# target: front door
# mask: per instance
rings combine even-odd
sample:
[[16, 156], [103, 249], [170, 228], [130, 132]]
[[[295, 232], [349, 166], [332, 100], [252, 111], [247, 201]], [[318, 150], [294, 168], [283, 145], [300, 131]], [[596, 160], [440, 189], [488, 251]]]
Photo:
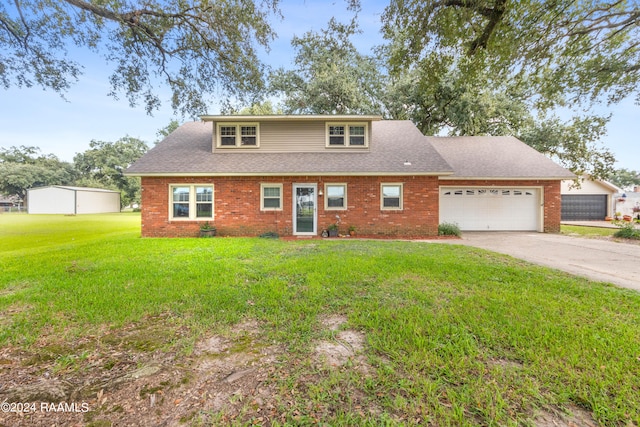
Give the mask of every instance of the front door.
[[316, 224], [317, 222], [317, 212], [316, 205], [317, 199], [316, 184], [293, 184], [293, 231], [294, 235], [317, 235], [317, 229]]

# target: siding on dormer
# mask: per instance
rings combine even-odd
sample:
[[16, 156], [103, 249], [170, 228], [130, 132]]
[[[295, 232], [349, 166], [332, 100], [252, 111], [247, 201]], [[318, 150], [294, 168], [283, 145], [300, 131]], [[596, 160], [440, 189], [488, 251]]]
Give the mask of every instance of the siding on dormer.
[[[260, 122], [260, 148], [224, 147], [216, 147], [217, 135], [217, 122], [212, 123], [213, 129], [212, 144], [214, 152], [235, 152], [239, 151], [254, 152], [289, 152], [358, 152], [367, 151], [369, 147], [326, 147], [326, 121], [272, 121]], [[367, 128], [369, 140], [371, 142], [371, 122], [367, 121]]]

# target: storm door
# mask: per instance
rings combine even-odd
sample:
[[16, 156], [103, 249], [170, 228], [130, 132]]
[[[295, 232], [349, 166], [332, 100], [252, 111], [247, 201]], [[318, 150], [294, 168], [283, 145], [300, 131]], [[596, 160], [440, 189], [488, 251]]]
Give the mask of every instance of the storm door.
[[293, 184], [293, 233], [296, 235], [317, 235], [317, 211], [316, 207], [317, 203], [317, 188], [315, 184]]

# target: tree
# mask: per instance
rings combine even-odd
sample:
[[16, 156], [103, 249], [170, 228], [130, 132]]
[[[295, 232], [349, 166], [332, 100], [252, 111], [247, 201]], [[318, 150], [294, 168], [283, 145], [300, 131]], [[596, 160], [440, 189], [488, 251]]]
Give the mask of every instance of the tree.
[[168, 125], [161, 129], [156, 132], [156, 136], [158, 136], [158, 138], [154, 143], [156, 144], [160, 142], [179, 127], [180, 123], [175, 119], [171, 119]]
[[98, 182], [99, 186], [118, 190], [122, 192], [121, 202], [123, 206], [140, 201], [140, 178], [124, 176], [124, 171], [148, 150], [146, 143], [138, 139], [126, 136], [115, 142], [110, 142], [91, 140], [90, 149], [78, 154], [74, 158], [74, 164], [80, 175], [79, 184], [95, 186]]
[[75, 178], [75, 173], [72, 164], [60, 161], [54, 154], [41, 155], [39, 148], [31, 146], [23, 146], [17, 147], [13, 146], [7, 149], [0, 147], [0, 193], [17, 196], [25, 201], [28, 189], [36, 187], [52, 185], [73, 185]]
[[609, 175], [608, 179], [610, 182], [623, 189], [628, 188], [635, 186], [640, 186], [640, 172], [638, 171], [623, 168], [619, 169], [616, 169], [613, 173]]
[[37, 85], [63, 94], [81, 75], [81, 64], [73, 60], [68, 52], [71, 45], [103, 53], [105, 58], [114, 68], [110, 78], [113, 97], [123, 93], [132, 107], [142, 102], [149, 114], [161, 105], [160, 96], [153, 89], [155, 77], [162, 78], [171, 90], [171, 103], [174, 111], [194, 116], [205, 112], [208, 95], [220, 90], [226, 97], [245, 98], [263, 89], [263, 67], [257, 56], [256, 46], [267, 47], [275, 35], [267, 20], [271, 13], [277, 13], [277, 0], [264, 0], [257, 6], [253, 0], [226, 2], [202, 0], [148, 0], [144, 2], [112, 0], [97, 1], [79, 0], [41, 1], [35, 0], [16, 0], [0, 3], [0, 83], [6, 88], [15, 85], [19, 87]]
[[613, 168], [615, 161], [614, 155], [606, 148], [598, 145], [598, 142], [603, 135], [605, 126], [608, 119], [597, 117], [585, 116], [587, 117], [575, 117], [565, 123], [556, 117], [546, 117], [526, 128], [518, 135], [520, 139], [540, 152], [555, 160], [578, 175], [588, 174], [595, 179], [601, 179], [607, 176]]
[[266, 101], [252, 104], [250, 107], [246, 107], [242, 108], [236, 112], [233, 110], [228, 113], [238, 115], [270, 115], [283, 114], [282, 109], [274, 107], [271, 101], [268, 100]]
[[637, 91], [640, 78], [640, 7], [637, 1], [599, 0], [588, 2], [577, 2], [570, 0], [546, 0], [533, 2], [498, 0], [471, 1], [451, 0], [431, 0], [420, 2], [392, 0], [383, 17], [384, 35], [392, 44], [390, 63], [395, 72], [408, 66], [418, 68], [428, 74], [440, 75], [453, 67], [473, 81], [479, 73], [491, 76], [487, 84], [505, 86], [523, 92], [539, 108], [605, 99], [614, 102]]
[[428, 135], [446, 133], [452, 136], [457, 135], [514, 135], [521, 129], [532, 121], [532, 117], [521, 97], [517, 94], [489, 88], [480, 81], [467, 81], [464, 77], [453, 71], [436, 79], [432, 76], [427, 78], [418, 70], [408, 70], [391, 77], [384, 93], [383, 101], [391, 117], [395, 119], [412, 120], [423, 133]]
[[379, 50], [386, 56], [392, 83], [389, 94], [393, 101], [390, 108], [394, 115], [410, 118], [426, 133], [515, 135], [579, 173], [589, 173], [598, 179], [604, 177], [613, 165], [612, 153], [598, 145], [594, 139], [604, 134], [607, 118], [581, 114], [563, 123], [551, 113], [558, 107], [587, 108], [600, 101], [614, 102], [636, 91], [640, 80], [640, 12], [636, 2], [575, 2], [568, 0], [548, 0], [537, 2], [434, 0], [419, 2], [393, 0], [383, 15], [383, 30], [388, 43]]
[[358, 32], [357, 16], [348, 24], [341, 24], [333, 18], [329, 21], [328, 26], [319, 33], [308, 32], [302, 37], [294, 37], [291, 43], [296, 52], [294, 70], [279, 69], [271, 74], [269, 80], [271, 92], [284, 97], [283, 106], [284, 113], [329, 114], [381, 114], [385, 111], [380, 99], [384, 81], [380, 71], [380, 63], [373, 57], [360, 54], [351, 42], [350, 37]]

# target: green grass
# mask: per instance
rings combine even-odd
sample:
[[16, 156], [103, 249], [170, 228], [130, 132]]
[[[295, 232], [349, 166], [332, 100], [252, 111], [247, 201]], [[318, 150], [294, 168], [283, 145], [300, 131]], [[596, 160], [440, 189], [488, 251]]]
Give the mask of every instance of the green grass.
[[[163, 345], [183, 345], [170, 331], [180, 328], [195, 337], [203, 331], [227, 327], [246, 319], [257, 319], [269, 340], [287, 348], [279, 362], [275, 386], [292, 414], [285, 419], [291, 424], [313, 424], [319, 415], [328, 425], [531, 425], [535, 409], [573, 405], [587, 409], [601, 425], [627, 425], [640, 423], [640, 294], [596, 283], [485, 251], [454, 245], [407, 242], [344, 240], [287, 241], [253, 238], [175, 239], [139, 239], [139, 215], [36, 216], [0, 214], [0, 267], [0, 345], [16, 345], [29, 349], [44, 334], [57, 335], [72, 350], [72, 343], [105, 327], [113, 329], [136, 322], [152, 324]], [[347, 316], [348, 327], [366, 334], [366, 358], [371, 367], [370, 375], [362, 375], [347, 366], [338, 370], [319, 369], [309, 362], [315, 341], [326, 336], [319, 319], [332, 313]], [[86, 348], [71, 354], [63, 345], [52, 355], [60, 369], [81, 361]], [[152, 351], [162, 347], [158, 341], [141, 342], [130, 351]], [[361, 410], [375, 407], [375, 414]]]
[[561, 233], [569, 235], [577, 235], [581, 237], [602, 237], [613, 236], [614, 233], [620, 229], [616, 228], [592, 227], [585, 226], [581, 226], [561, 225]]

